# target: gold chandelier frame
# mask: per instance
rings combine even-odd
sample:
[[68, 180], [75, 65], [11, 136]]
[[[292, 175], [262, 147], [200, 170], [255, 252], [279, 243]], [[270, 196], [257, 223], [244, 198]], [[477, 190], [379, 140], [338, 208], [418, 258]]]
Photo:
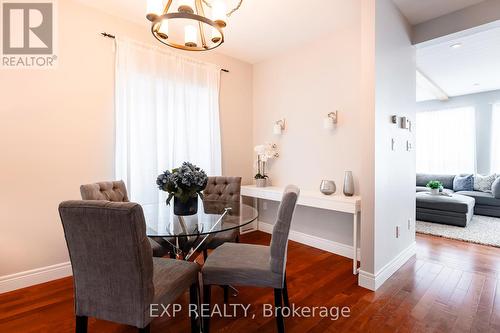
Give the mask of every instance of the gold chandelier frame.
[[[179, 12], [168, 12], [172, 4], [172, 0], [168, 0], [162, 15], [149, 14], [146, 16], [148, 20], [152, 22], [151, 29], [152, 34], [157, 40], [166, 45], [174, 48], [189, 51], [205, 51], [212, 50], [220, 46], [224, 41], [224, 33], [222, 29], [226, 26], [226, 22], [217, 20], [215, 21], [206, 17], [203, 8], [203, 4], [212, 9], [212, 5], [206, 0], [194, 0], [195, 7], [194, 10], [190, 7], [184, 6], [179, 7]], [[197, 21], [198, 25], [198, 30], [201, 41], [201, 46], [186, 44], [180, 44], [170, 40], [168, 35], [160, 32], [160, 26], [163, 21], [174, 20], [177, 19], [185, 19]], [[211, 43], [207, 43], [207, 38], [205, 35], [205, 24], [219, 31], [220, 37], [212, 38]], [[228, 17], [240, 8], [243, 0], [240, 0], [237, 6], [226, 14]]]

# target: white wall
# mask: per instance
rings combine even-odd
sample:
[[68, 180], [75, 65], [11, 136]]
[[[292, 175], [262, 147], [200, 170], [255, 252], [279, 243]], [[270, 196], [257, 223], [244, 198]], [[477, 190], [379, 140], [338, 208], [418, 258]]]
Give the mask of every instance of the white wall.
[[477, 172], [481, 174], [486, 174], [490, 173], [491, 163], [490, 165], [491, 151], [491, 125], [493, 104], [500, 102], [500, 90], [452, 97], [446, 101], [435, 100], [431, 101], [426, 101], [417, 103], [417, 112], [422, 112], [461, 107], [470, 106], [474, 107], [476, 112], [476, 156]]
[[[406, 146], [407, 139], [414, 146], [414, 133], [400, 128], [390, 121], [391, 115], [406, 116], [415, 121], [415, 50], [411, 43], [410, 28], [402, 15], [391, 0], [376, 0], [375, 33], [376, 33], [375, 48], [375, 181], [374, 269], [375, 288], [387, 278], [400, 264], [404, 263], [413, 250], [415, 239], [415, 192], [414, 188], [415, 178], [415, 150], [407, 151]], [[396, 238], [396, 226], [400, 226], [400, 236]], [[391, 150], [391, 139], [395, 139], [395, 149]], [[410, 228], [407, 227], [410, 219]]]
[[[0, 166], [0, 283], [6, 275], [69, 261], [57, 209], [59, 202], [69, 199], [79, 199], [79, 184], [112, 179], [114, 171], [114, 109], [113, 105], [114, 77], [114, 56], [111, 39], [100, 37], [99, 32], [104, 31], [158, 45], [146, 25], [140, 26], [100, 12], [71, 1], [58, 1], [59, 66], [53, 70], [2, 70], [0, 74]], [[221, 94], [221, 113], [223, 172], [228, 175], [242, 175], [247, 182], [252, 176], [252, 82], [252, 66], [232, 58], [212, 53], [205, 53], [202, 58], [228, 69], [231, 73], [222, 73]]]
[[[391, 115], [405, 116], [415, 121], [415, 50], [411, 43], [410, 28], [403, 16], [391, 0], [369, 0], [363, 2], [362, 31], [363, 54], [362, 61], [362, 88], [363, 108], [368, 111], [364, 126], [367, 135], [362, 144], [370, 154], [365, 160], [365, 178], [362, 184], [366, 189], [362, 195], [361, 250], [362, 265], [360, 269], [359, 284], [374, 291], [378, 288], [415, 253], [415, 194], [414, 190], [415, 168], [415, 151], [406, 151], [406, 141], [410, 140], [414, 146], [414, 134], [391, 123]], [[400, 236], [396, 239], [396, 226], [400, 226]], [[391, 139], [395, 139], [395, 151], [391, 149]], [[408, 229], [408, 219], [411, 223]]]
[[[360, 28], [360, 1], [348, 1], [342, 14], [351, 18], [349, 25], [344, 26], [333, 34], [326, 36], [318, 36], [317, 40], [260, 63], [254, 65], [253, 80], [253, 112], [254, 144], [272, 142], [278, 144], [280, 157], [270, 162], [268, 172], [273, 185], [282, 186], [293, 183], [303, 189], [319, 191], [319, 186], [322, 179], [332, 179], [337, 183], [337, 193], [342, 193], [343, 177], [346, 170], [354, 171], [356, 193], [360, 193], [359, 176], [361, 172], [363, 153], [361, 147], [361, 127], [362, 111], [360, 97], [360, 61], [361, 57]], [[347, 245], [352, 245], [352, 215], [337, 213], [298, 206], [292, 227], [293, 230]], [[278, 204], [269, 202], [262, 205], [259, 220], [273, 224]], [[328, 112], [339, 110], [339, 119], [335, 129], [331, 131], [323, 130], [323, 121]], [[286, 129], [281, 136], [274, 136], [272, 130], [274, 122], [282, 118], [286, 118]]]

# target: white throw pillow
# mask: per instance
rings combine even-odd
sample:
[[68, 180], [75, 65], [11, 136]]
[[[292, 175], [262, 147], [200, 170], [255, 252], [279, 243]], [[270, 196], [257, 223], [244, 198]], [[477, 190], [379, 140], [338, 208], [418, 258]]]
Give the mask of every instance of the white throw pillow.
[[475, 175], [474, 178], [474, 190], [476, 191], [487, 192], [491, 192], [491, 188], [493, 183], [496, 179], [497, 174], [493, 174], [485, 176], [481, 175]]

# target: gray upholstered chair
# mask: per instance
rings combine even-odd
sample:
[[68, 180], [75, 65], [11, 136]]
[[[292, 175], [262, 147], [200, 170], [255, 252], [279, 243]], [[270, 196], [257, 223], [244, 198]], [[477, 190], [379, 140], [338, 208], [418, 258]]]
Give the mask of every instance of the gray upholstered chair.
[[[292, 218], [300, 191], [296, 186], [288, 185], [285, 190], [278, 210], [277, 219], [273, 229], [272, 237], [270, 246], [246, 244], [225, 243], [213, 251], [207, 259], [202, 269], [204, 288], [204, 303], [210, 304], [210, 293], [211, 285], [237, 285], [274, 288], [275, 303], [277, 315], [278, 332], [284, 332], [284, 323], [281, 310], [283, 300], [286, 307], [290, 307], [286, 282], [286, 264], [288, 237]], [[209, 318], [207, 315], [204, 326], [205, 332], [209, 332]]]
[[[204, 197], [204, 200], [211, 201], [218, 201], [240, 203], [241, 177], [209, 177], [207, 185], [203, 193]], [[202, 247], [205, 261], [207, 258], [207, 249], [214, 249], [227, 242], [239, 242], [239, 229], [234, 229], [223, 232], [214, 234], [207, 243]]]
[[[121, 180], [117, 181], [100, 182], [92, 184], [82, 185], [81, 184], [80, 189], [82, 200], [102, 200], [114, 202], [129, 202], [127, 191], [125, 183]], [[148, 238], [150, 244], [153, 251], [153, 256], [158, 257], [162, 257], [166, 255], [168, 251], [166, 247], [162, 246], [159, 242], [151, 238]]]
[[[145, 232], [146, 228], [142, 208], [139, 204], [127, 202], [92, 201], [67, 201], [60, 204], [59, 210], [72, 266], [74, 283], [76, 324], [76, 332], [86, 332], [88, 316], [138, 327], [140, 332], [149, 332], [149, 325], [151, 321], [150, 308], [152, 304], [161, 309], [161, 303], [165, 306], [174, 301], [189, 288], [191, 304], [197, 304], [198, 296], [198, 281], [199, 267], [196, 263], [172, 259], [152, 257], [152, 251]], [[193, 332], [199, 331], [198, 321], [193, 316], [191, 323]]]

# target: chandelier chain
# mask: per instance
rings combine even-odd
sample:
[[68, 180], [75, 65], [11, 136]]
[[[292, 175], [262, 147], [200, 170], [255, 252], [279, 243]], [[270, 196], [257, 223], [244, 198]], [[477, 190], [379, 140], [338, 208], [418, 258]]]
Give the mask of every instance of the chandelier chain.
[[[235, 8], [234, 8], [226, 14], [227, 16], [228, 17], [229, 17], [241, 7], [243, 0], [240, 0]], [[210, 8], [212, 8], [212, 4], [208, 1], [206, 0], [202, 0], [205, 5]]]

